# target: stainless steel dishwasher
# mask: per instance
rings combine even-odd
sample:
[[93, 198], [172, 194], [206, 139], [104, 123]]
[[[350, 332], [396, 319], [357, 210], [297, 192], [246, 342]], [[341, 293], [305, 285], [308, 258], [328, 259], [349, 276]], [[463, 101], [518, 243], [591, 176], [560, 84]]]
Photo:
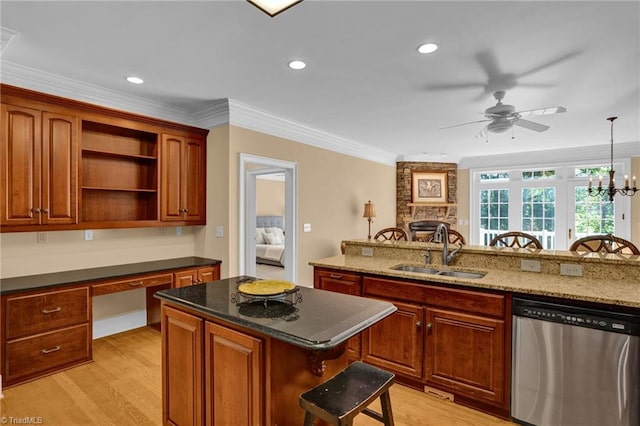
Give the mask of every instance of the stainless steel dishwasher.
[[514, 421], [525, 425], [548, 426], [640, 426], [640, 314], [618, 313], [606, 310], [593, 309], [513, 297], [513, 315], [511, 415]]

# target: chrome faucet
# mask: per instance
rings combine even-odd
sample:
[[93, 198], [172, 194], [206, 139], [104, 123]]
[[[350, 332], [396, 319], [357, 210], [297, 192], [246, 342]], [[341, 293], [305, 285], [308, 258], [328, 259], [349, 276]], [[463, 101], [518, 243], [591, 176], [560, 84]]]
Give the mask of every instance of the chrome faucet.
[[445, 224], [440, 224], [438, 225], [434, 234], [434, 242], [443, 244], [442, 259], [442, 264], [446, 266], [453, 260], [455, 256], [462, 247], [461, 245], [453, 251], [449, 252], [449, 237], [448, 230]]

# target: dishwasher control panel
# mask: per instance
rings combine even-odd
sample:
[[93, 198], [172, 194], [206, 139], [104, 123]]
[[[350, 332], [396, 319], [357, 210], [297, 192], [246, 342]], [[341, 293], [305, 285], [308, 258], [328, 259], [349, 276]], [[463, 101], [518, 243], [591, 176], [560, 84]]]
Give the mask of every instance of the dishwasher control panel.
[[640, 315], [622, 314], [585, 308], [533, 301], [514, 299], [513, 308], [513, 315], [518, 316], [536, 319], [543, 321], [560, 323], [612, 332], [637, 335], [640, 334]]

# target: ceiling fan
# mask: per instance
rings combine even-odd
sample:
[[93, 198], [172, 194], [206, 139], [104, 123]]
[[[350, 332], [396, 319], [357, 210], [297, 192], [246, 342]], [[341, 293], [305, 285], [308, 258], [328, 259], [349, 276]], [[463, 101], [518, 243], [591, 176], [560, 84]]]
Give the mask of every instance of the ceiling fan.
[[502, 101], [505, 95], [505, 91], [497, 91], [493, 94], [498, 103], [495, 106], [488, 108], [484, 111], [485, 119], [445, 127], [440, 129], [447, 129], [475, 123], [490, 122], [475, 136], [478, 138], [483, 138], [489, 133], [502, 133], [512, 128], [514, 125], [538, 132], [542, 132], [548, 130], [549, 126], [528, 120], [522, 119], [525, 117], [562, 113], [566, 112], [566, 108], [561, 106], [550, 107], [527, 110], [517, 111], [513, 105], [503, 104]]

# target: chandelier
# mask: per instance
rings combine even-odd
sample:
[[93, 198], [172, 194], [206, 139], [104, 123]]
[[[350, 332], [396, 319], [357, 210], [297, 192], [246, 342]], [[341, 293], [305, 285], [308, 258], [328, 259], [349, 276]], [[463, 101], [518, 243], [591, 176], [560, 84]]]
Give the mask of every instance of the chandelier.
[[599, 182], [597, 188], [593, 188], [592, 178], [589, 179], [588, 190], [589, 195], [596, 197], [604, 195], [608, 195], [610, 203], [614, 200], [614, 196], [617, 194], [628, 196], [632, 196], [637, 192], [636, 179], [635, 175], [632, 178], [632, 186], [630, 186], [628, 175], [624, 175], [624, 186], [616, 189], [614, 176], [615, 172], [613, 168], [613, 122], [619, 117], [609, 117], [607, 118], [611, 123], [611, 160], [609, 172], [609, 183], [607, 187], [603, 187], [603, 179], [601, 175], [599, 178]]
[[304, 0], [246, 0], [250, 3], [257, 7], [264, 12], [270, 16], [273, 17], [290, 8], [298, 3], [302, 2]]

